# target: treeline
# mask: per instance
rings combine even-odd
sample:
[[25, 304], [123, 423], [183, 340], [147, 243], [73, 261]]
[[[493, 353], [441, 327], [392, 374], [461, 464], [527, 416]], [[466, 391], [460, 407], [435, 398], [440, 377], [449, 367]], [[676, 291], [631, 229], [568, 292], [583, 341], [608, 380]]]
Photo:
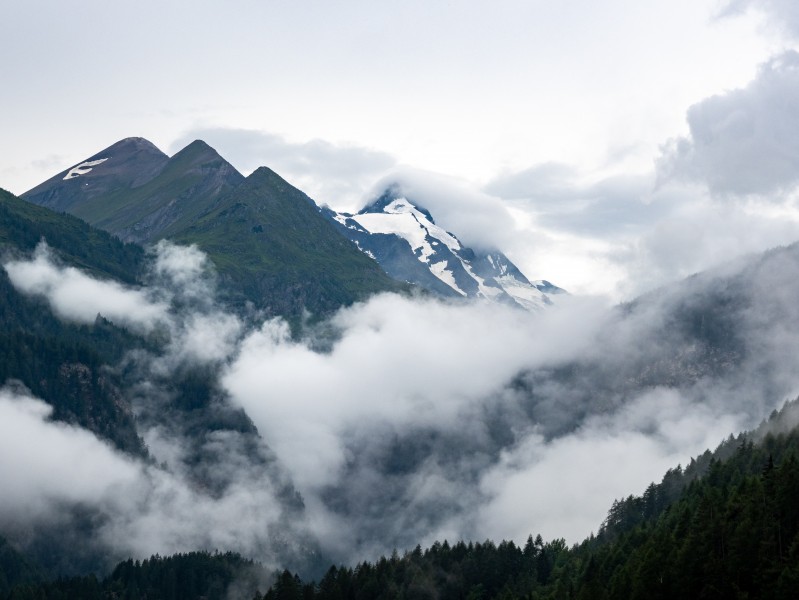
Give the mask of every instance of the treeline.
[[562, 540], [545, 543], [538, 537], [520, 548], [511, 542], [472, 544], [439, 542], [423, 552], [418, 546], [413, 552], [347, 568], [331, 568], [319, 583], [305, 583], [285, 570], [260, 600], [412, 600], [611, 599], [733, 598], [796, 599], [799, 592], [799, 428], [786, 433], [765, 435], [754, 444], [752, 436], [731, 437], [713, 453], [706, 452], [686, 468], [670, 470], [659, 484], [652, 484], [642, 496], [631, 496], [614, 504], [598, 535], [568, 549]]
[[252, 597], [264, 575], [263, 568], [235, 553], [192, 552], [168, 557], [154, 556], [143, 561], [128, 560], [120, 563], [108, 577], [102, 580], [93, 575], [82, 577], [65, 578], [45, 583], [31, 583], [17, 585], [5, 596], [7, 600], [107, 600], [111, 599], [140, 600], [150, 599], [167, 600], [191, 599], [224, 600], [229, 598]]
[[10, 249], [29, 253], [44, 238], [50, 246], [58, 249], [59, 254], [72, 265], [102, 277], [109, 277], [131, 284], [136, 283], [142, 271], [145, 258], [144, 248], [133, 243], [124, 243], [107, 232], [94, 228], [78, 218], [37, 206], [19, 198], [0, 188], [0, 250], [6, 251]]
[[304, 581], [288, 571], [274, 574], [264, 585], [264, 568], [235, 554], [196, 553], [120, 563], [108, 578], [81, 577], [40, 584], [17, 585], [5, 595], [7, 600], [61, 599], [242, 598], [252, 600], [488, 600], [732, 598], [795, 599], [799, 591], [799, 428], [779, 433], [760, 433], [728, 438], [714, 453], [705, 453], [685, 468], [670, 470], [660, 483], [651, 485], [644, 494], [615, 502], [598, 534], [571, 548], [562, 540], [546, 541], [531, 536], [522, 547], [510, 542], [457, 543], [437, 542], [427, 549], [420, 548], [350, 567], [331, 567], [318, 582]]
[[[286, 570], [266, 578], [263, 567], [236, 554], [212, 554], [201, 552], [120, 563], [105, 580], [92, 575], [41, 583], [18, 583], [4, 594], [5, 600], [192, 598], [245, 598], [249, 600], [491, 600], [725, 598], [795, 599], [799, 590], [799, 427], [776, 434], [761, 432], [729, 438], [713, 453], [707, 452], [686, 467], [670, 470], [659, 484], [650, 485], [642, 496], [631, 496], [614, 503], [598, 534], [571, 548], [562, 540], [544, 542], [540, 535], [520, 547], [512, 542], [455, 543], [437, 542], [425, 550], [418, 546], [412, 551], [349, 567], [331, 567], [319, 582], [305, 581]], [[787, 420], [784, 412], [771, 421]]]

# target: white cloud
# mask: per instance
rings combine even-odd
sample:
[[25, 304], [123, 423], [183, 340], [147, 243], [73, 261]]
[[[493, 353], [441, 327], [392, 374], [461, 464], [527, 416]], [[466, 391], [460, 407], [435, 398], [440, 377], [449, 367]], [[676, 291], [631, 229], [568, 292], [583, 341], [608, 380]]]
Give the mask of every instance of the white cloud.
[[98, 314], [119, 325], [149, 332], [167, 319], [167, 304], [151, 300], [144, 290], [125, 287], [115, 281], [94, 279], [73, 267], [59, 268], [52, 260], [50, 251], [46, 243], [42, 242], [37, 246], [33, 259], [27, 260], [12, 260], [3, 265], [13, 285], [25, 294], [43, 296], [60, 318], [93, 324]]
[[759, 11], [766, 15], [774, 29], [791, 38], [795, 39], [799, 38], [799, 6], [791, 0], [730, 0], [726, 6], [719, 11], [719, 16], [728, 17], [741, 14], [751, 10]]
[[548, 442], [532, 434], [516, 447], [504, 452], [499, 463], [481, 477], [481, 488], [490, 500], [480, 507], [478, 535], [524, 542], [524, 532], [540, 532], [546, 540], [562, 537], [575, 544], [598, 529], [613, 501], [630, 493], [639, 494], [668, 469], [684, 463], [704, 449], [713, 448], [730, 433], [740, 431], [747, 423], [741, 416], [692, 402], [673, 389], [657, 388], [642, 395], [613, 415], [591, 418], [575, 433]]
[[480, 249], [493, 249], [501, 246], [508, 236], [514, 234], [515, 227], [513, 219], [505, 206], [498, 198], [481, 192], [465, 181], [443, 175], [406, 167], [402, 167], [392, 171], [372, 186], [372, 191], [366, 196], [366, 203], [373, 201], [391, 186], [398, 187], [401, 193], [430, 212], [437, 224], [455, 234], [465, 246]]
[[52, 510], [58, 502], [89, 503], [103, 502], [123, 488], [138, 480], [141, 474], [140, 467], [133, 460], [121, 455], [84, 429], [47, 420], [53, 411], [50, 406], [21, 390], [5, 387], [0, 390], [0, 478], [5, 482], [0, 509], [3, 520], [38, 518]]

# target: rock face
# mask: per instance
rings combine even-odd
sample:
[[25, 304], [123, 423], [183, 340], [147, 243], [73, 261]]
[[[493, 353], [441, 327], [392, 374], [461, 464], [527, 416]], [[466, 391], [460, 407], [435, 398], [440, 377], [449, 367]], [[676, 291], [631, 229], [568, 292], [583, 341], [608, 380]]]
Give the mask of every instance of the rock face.
[[482, 298], [516, 305], [529, 309], [541, 308], [551, 302], [549, 296], [564, 291], [546, 281], [529, 281], [507, 257], [497, 250], [481, 252], [463, 246], [456, 236], [436, 224], [430, 212], [417, 203], [407, 198], [396, 188], [390, 188], [376, 200], [356, 214], [337, 213], [329, 209], [322, 209], [323, 214], [338, 227], [339, 231], [358, 245], [361, 250], [379, 263], [393, 279], [413, 283], [437, 294], [447, 297]]

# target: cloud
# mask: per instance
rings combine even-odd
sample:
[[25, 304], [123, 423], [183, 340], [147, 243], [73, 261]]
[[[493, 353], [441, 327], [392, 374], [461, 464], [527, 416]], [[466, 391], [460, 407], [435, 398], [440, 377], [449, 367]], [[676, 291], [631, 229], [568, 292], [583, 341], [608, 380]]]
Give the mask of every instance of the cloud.
[[[127, 403], [135, 414], [137, 431], [149, 448], [147, 460], [122, 455], [84, 429], [48, 420], [53, 409], [23, 390], [8, 388], [0, 391], [0, 432], [7, 447], [1, 448], [0, 477], [15, 484], [0, 504], [3, 534], [24, 549], [48, 544], [47, 558], [61, 561], [47, 567], [66, 572], [79, 568], [106, 569], [120, 559], [203, 549], [230, 549], [261, 560], [270, 566], [299, 564], [313, 543], [301, 519], [302, 510], [289, 481], [247, 418], [215, 388], [216, 370], [234, 354], [243, 327], [240, 319], [215, 303], [215, 279], [204, 254], [194, 248], [162, 243], [153, 248], [147, 287], [132, 289], [113, 282], [96, 280], [72, 267], [58, 266], [47, 246], [41, 243], [31, 259], [5, 263], [13, 284], [21, 291], [43, 295], [56, 313], [69, 320], [94, 323], [95, 313], [85, 311], [87, 293], [95, 296], [101, 313], [113, 317], [115, 322], [142, 328], [151, 324], [151, 307], [157, 306], [158, 327], [164, 336], [157, 350], [131, 350], [120, 365], [107, 365], [122, 386], [119, 401]], [[70, 552], [70, 540], [80, 540], [81, 552]]]
[[[274, 320], [248, 335], [221, 381], [231, 398], [248, 412], [305, 497], [309, 523], [331, 555], [350, 562], [440, 539], [523, 539], [537, 531], [576, 542], [597, 529], [613, 499], [642, 490], [669, 468], [717, 444], [730, 433], [753, 425], [799, 387], [790, 359], [799, 341], [789, 323], [799, 323], [799, 314], [790, 300], [799, 263], [796, 250], [760, 261], [744, 261], [658, 292], [623, 312], [573, 297], [540, 315], [477, 304], [462, 305], [385, 295], [341, 311], [328, 323], [326, 338], [290, 339], [286, 325]], [[723, 344], [710, 334], [731, 336]]]
[[787, 50], [761, 66], [757, 76], [747, 87], [711, 97], [689, 108], [687, 116], [691, 137], [682, 137], [669, 141], [658, 164], [660, 179], [674, 178], [705, 183], [714, 194], [738, 196], [750, 194], [772, 195], [777, 200], [781, 199], [780, 192], [794, 186], [799, 180], [799, 142], [796, 133], [799, 129], [799, 111], [796, 107], [799, 99], [799, 53]]
[[158, 286], [169, 291], [170, 295], [178, 294], [183, 300], [193, 300], [206, 301], [213, 300], [213, 293], [216, 282], [215, 273], [211, 264], [207, 257], [196, 245], [182, 246], [176, 245], [166, 240], [160, 240], [151, 250], [151, 255], [154, 259], [148, 283], [152, 286]]
[[148, 286], [140, 288], [129, 287], [112, 280], [98, 280], [73, 267], [59, 265], [52, 251], [44, 241], [37, 245], [32, 258], [8, 261], [3, 265], [13, 286], [23, 293], [44, 297], [56, 314], [63, 319], [90, 324], [100, 315], [118, 325], [145, 333], [157, 330], [168, 337], [166, 354], [158, 358], [159, 368], [168, 371], [185, 362], [219, 362], [231, 354], [243, 326], [238, 317], [223, 310], [215, 304], [216, 276], [206, 256], [195, 246], [179, 246], [163, 240], [151, 249], [150, 271], [146, 278]]
[[430, 211], [436, 223], [457, 236], [465, 246], [481, 249], [494, 249], [501, 245], [502, 241], [515, 232], [515, 224], [508, 210], [498, 198], [485, 194], [462, 180], [408, 167], [402, 167], [396, 169], [373, 184], [372, 190], [366, 197], [365, 204], [375, 200], [390, 187], [395, 186], [408, 198]]
[[48, 420], [53, 409], [40, 400], [31, 397], [27, 390], [7, 386], [0, 389], [0, 458], [0, 477], [6, 483], [0, 504], [0, 517], [5, 521], [20, 518], [35, 518], [53, 510], [53, 503], [65, 501], [73, 503], [94, 503], [107, 498], [140, 478], [140, 468], [132, 459], [122, 456], [89, 432], [80, 428]]
[[195, 139], [202, 139], [219, 150], [222, 155], [243, 172], [250, 172], [261, 166], [268, 166], [306, 192], [319, 204], [328, 204], [335, 207], [351, 207], [360, 200], [364, 190], [378, 177], [396, 164], [396, 159], [388, 153], [352, 144], [336, 144], [320, 139], [297, 143], [290, 142], [278, 135], [256, 130], [213, 127], [191, 129], [172, 144], [173, 152], [180, 149]]
[[754, 9], [762, 12], [767, 16], [772, 26], [782, 33], [793, 39], [799, 38], [799, 8], [796, 3], [791, 0], [731, 0], [719, 12], [719, 17], [727, 17], [741, 14]]
[[[84, 431], [48, 421], [45, 405], [16, 391], [0, 403], [0, 416], [10, 440], [17, 429], [45, 448], [18, 464], [30, 473], [18, 475], [16, 461], [0, 462], [8, 477], [22, 477], [24, 492], [7, 508], [4, 528], [24, 541], [30, 528], [46, 522], [60, 531], [80, 529], [69, 508], [78, 505], [93, 515], [92, 540], [108, 559], [206, 548], [232, 549], [274, 564], [317, 548], [315, 538], [332, 561], [354, 562], [438, 539], [524, 539], [533, 532], [577, 541], [599, 526], [613, 499], [641, 490], [678, 462], [683, 462], [732, 432], [753, 425], [799, 387], [792, 357], [798, 354], [799, 249], [793, 248], [738, 262], [664, 289], [621, 309], [610, 309], [605, 302], [572, 296], [537, 314], [481, 303], [455, 303], [385, 294], [343, 309], [327, 321], [292, 337], [288, 325], [279, 319], [246, 323], [225, 313], [214, 301], [214, 279], [197, 248], [160, 245], [153, 250], [149, 286], [137, 291], [164, 304], [169, 338], [157, 353], [136, 352], [125, 359], [124, 396], [137, 414], [137, 426], [151, 453], [151, 463], [124, 457]], [[74, 469], [61, 458], [79, 461], [86, 452], [87, 476], [70, 481], [46, 474]], [[25, 496], [49, 499], [33, 512], [26, 512]], [[207, 386], [183, 396], [184, 380], [196, 386], [197, 377]], [[44, 262], [58, 280], [69, 270]]]
[[738, 432], [747, 424], [742, 415], [727, 414], [719, 407], [711, 408], [696, 404], [673, 389], [655, 388], [625, 406], [616, 414], [592, 417], [573, 434], [560, 437], [547, 444], [540, 436], [530, 435], [516, 447], [504, 452], [499, 462], [482, 476], [480, 486], [490, 499], [480, 507], [478, 535], [521, 541], [520, 532], [539, 532], [547, 539], [563, 537], [572, 543], [582, 541], [590, 531], [596, 532], [613, 501], [621, 496], [620, 490], [640, 494], [647, 485], [667, 470], [687, 461], [697, 449], [714, 447], [731, 432]]
[[620, 236], [640, 232], [669, 212], [670, 207], [655, 194], [653, 177], [648, 175], [626, 176], [614, 176], [582, 184], [580, 173], [564, 164], [547, 163], [529, 168], [519, 172], [509, 173], [495, 178], [485, 186], [486, 192], [497, 195], [517, 206], [536, 214], [538, 223], [543, 227], [592, 237]]
[[[19, 389], [0, 388], [0, 475], [7, 484], [0, 505], [0, 522], [5, 533], [23, 545], [35, 542], [32, 531], [48, 531], [48, 544], [57, 549], [60, 541], [72, 539], [73, 527], [82, 528], [80, 554], [90, 547], [105, 556], [104, 569], [129, 556], [144, 558], [156, 552], [166, 554], [203, 549], [231, 549], [259, 558], [277, 568], [280, 550], [274, 543], [281, 529], [286, 530], [279, 485], [257, 462], [243, 460], [242, 434], [218, 431], [208, 436], [207, 444], [223, 446], [227, 460], [215, 467], [226, 471], [232, 482], [220, 493], [212, 493], [193, 482], [185, 464], [174, 463], [165, 469], [124, 455], [81, 428], [48, 420], [52, 407]], [[95, 516], [87, 539], [86, 523], [71, 521], [71, 510], [76, 507]], [[294, 529], [294, 539], [282, 540], [281, 545], [300, 543], [305, 533]], [[173, 440], [168, 445], [173, 448], [181, 442]]]
[[126, 326], [142, 331], [150, 331], [167, 319], [167, 304], [151, 300], [143, 290], [126, 287], [114, 281], [95, 279], [72, 267], [59, 268], [54, 262], [49, 248], [45, 242], [40, 242], [31, 260], [13, 260], [3, 264], [14, 287], [26, 294], [44, 296], [56, 314], [63, 318], [84, 323], [93, 323], [98, 314], [119, 325]]

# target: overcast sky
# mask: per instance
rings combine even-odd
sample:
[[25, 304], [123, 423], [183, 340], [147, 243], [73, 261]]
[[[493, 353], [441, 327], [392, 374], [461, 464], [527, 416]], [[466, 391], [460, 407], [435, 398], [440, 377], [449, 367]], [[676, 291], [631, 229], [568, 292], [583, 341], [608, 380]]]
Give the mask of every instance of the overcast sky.
[[[431, 187], [447, 215], [443, 224], [469, 242], [495, 241], [530, 278], [546, 278], [576, 293], [601, 293], [620, 299], [686, 275], [737, 254], [799, 239], [799, 225], [794, 200], [799, 158], [799, 56], [794, 53], [799, 16], [792, 0], [625, 0], [544, 2], [539, 0], [366, 2], [211, 0], [121, 3], [5, 0], [0, 21], [2, 108], [0, 112], [0, 186], [18, 194], [126, 136], [143, 136], [170, 154], [200, 136], [246, 174], [261, 164], [269, 165], [320, 202], [342, 209], [356, 208], [387, 178], [400, 178], [419, 191]], [[482, 231], [473, 214], [486, 215]]]

